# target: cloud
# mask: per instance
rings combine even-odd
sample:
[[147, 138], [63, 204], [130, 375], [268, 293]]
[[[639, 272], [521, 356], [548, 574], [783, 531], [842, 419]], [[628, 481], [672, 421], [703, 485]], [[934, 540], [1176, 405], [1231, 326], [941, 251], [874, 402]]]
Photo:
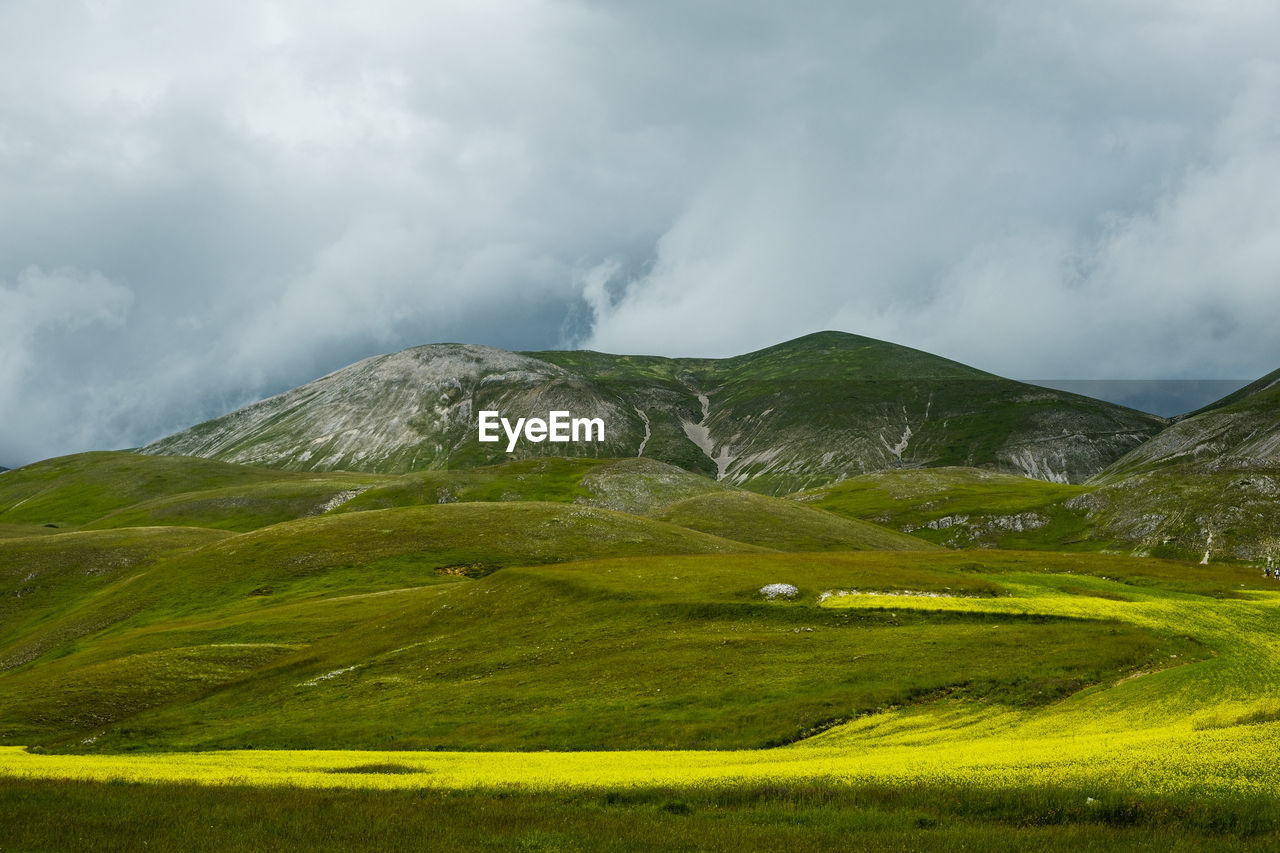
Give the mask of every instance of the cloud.
[[[0, 411], [5, 412], [6, 441], [18, 454], [35, 452], [50, 440], [49, 430], [56, 431], [55, 440], [84, 441], [92, 426], [72, 414], [83, 409], [87, 392], [79, 379], [53, 373], [48, 369], [50, 350], [72, 348], [80, 359], [91, 360], [93, 355], [89, 332], [95, 329], [118, 330], [124, 325], [132, 298], [130, 290], [105, 278], [101, 273], [64, 268], [48, 272], [34, 266], [22, 270], [12, 284], [0, 280], [0, 371]], [[50, 407], [49, 399], [58, 399], [61, 405]]]
[[[0, 278], [15, 309], [0, 320], [6, 428], [0, 433], [0, 465], [94, 447], [131, 446], [376, 353], [443, 339], [530, 349], [575, 344], [616, 351], [727, 356], [828, 326], [896, 340], [1006, 374], [1074, 377], [1255, 376], [1280, 365], [1280, 346], [1264, 325], [1276, 313], [1278, 164], [1273, 55], [1280, 15], [1270, 4], [1167, 4], [1138, 0], [1053, 3], [756, 3], [539, 0], [415, 3], [392, 0], [323, 8], [297, 0], [248, 5], [132, 0], [65, 5], [18, 0], [0, 5], [0, 182]], [[61, 301], [74, 319], [39, 313]]]
[[[1280, 306], [1280, 233], [1275, 190], [1280, 177], [1280, 137], [1275, 131], [1276, 72], [1265, 44], [1277, 31], [1277, 13], [1262, 6], [1215, 10], [1204, 7], [1074, 3], [1050, 7], [971, 4], [940, 11], [931, 25], [913, 26], [913, 14], [872, 16], [869, 41], [847, 63], [823, 71], [829, 85], [812, 87], [754, 130], [748, 147], [727, 151], [689, 191], [685, 208], [660, 238], [650, 268], [613, 283], [609, 302], [589, 298], [596, 319], [588, 345], [625, 351], [656, 347], [691, 354], [725, 355], [826, 326], [860, 332], [939, 352], [1007, 375], [1112, 378], [1256, 376], [1280, 362], [1280, 346], [1260, 327]], [[941, 52], [925, 50], [943, 32]]]

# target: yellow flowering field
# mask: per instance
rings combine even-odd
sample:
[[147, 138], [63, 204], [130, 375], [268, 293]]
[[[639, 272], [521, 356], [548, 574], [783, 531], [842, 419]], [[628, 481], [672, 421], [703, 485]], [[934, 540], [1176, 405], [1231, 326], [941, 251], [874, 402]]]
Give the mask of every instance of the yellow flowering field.
[[[259, 750], [119, 755], [36, 755], [17, 747], [0, 747], [0, 774], [31, 778], [375, 788], [479, 788], [511, 786], [539, 790], [584, 787], [710, 786], [819, 780], [829, 783], [949, 784], [997, 788], [1044, 784], [1081, 786], [1118, 784], [1151, 793], [1270, 794], [1280, 789], [1280, 593], [1258, 592], [1220, 599], [1124, 586], [1124, 596], [1106, 597], [1111, 582], [1098, 578], [1029, 573], [1000, 576], [1011, 595], [996, 597], [952, 597], [831, 590], [822, 606], [833, 608], [980, 610], [994, 614], [1113, 618], [1159, 630], [1193, 635], [1215, 649], [1213, 657], [1190, 664], [1171, 659], [1167, 668], [1133, 675], [1112, 684], [1095, 685], [1046, 708], [1019, 709], [973, 701], [942, 700], [862, 717], [790, 746], [767, 750], [570, 752], [407, 752], [319, 750]], [[993, 619], [990, 630], [1000, 631], [1000, 619]]]

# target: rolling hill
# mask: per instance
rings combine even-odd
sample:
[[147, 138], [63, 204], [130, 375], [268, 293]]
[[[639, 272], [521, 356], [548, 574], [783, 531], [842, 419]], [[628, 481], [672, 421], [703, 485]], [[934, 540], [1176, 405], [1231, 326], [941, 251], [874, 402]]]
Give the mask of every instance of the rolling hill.
[[653, 513], [652, 517], [688, 528], [738, 541], [786, 551], [921, 550], [930, 547], [924, 540], [892, 531], [878, 525], [850, 519], [785, 500], [743, 491], [720, 491], [701, 495], [670, 504]]

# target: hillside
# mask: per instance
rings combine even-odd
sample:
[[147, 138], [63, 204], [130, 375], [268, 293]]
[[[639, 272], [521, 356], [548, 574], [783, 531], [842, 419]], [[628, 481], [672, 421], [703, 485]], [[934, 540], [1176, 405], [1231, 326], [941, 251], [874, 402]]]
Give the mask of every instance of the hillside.
[[336, 512], [351, 512], [392, 507], [442, 503], [483, 501], [504, 502], [533, 500], [574, 503], [641, 514], [679, 500], [731, 488], [708, 478], [650, 458], [605, 459], [548, 457], [516, 460], [495, 465], [469, 468], [416, 472], [385, 480], [341, 505]]
[[50, 535], [61, 531], [161, 526], [201, 527], [244, 532], [292, 520], [334, 513], [453, 503], [542, 501], [570, 503], [642, 514], [680, 500], [732, 487], [674, 466], [646, 458], [605, 459], [535, 458], [471, 468], [420, 472], [399, 476], [337, 472], [293, 472], [226, 463], [191, 457], [169, 457], [117, 452], [94, 452], [48, 460], [13, 471], [0, 484], [0, 538]]
[[876, 472], [828, 486], [792, 494], [790, 498], [847, 518], [873, 522], [949, 548], [994, 548], [1081, 552], [1103, 552], [1199, 561], [1280, 565], [1280, 470], [1273, 468], [1199, 470], [1187, 465], [1173, 465], [1106, 484], [1073, 485], [1055, 484], [979, 469], [949, 468]]
[[[502, 749], [753, 748], [780, 743], [863, 712], [925, 702], [944, 694], [1011, 708], [1046, 708], [1087, 684], [1112, 680], [1173, 655], [1197, 655], [1195, 645], [1110, 619], [1002, 618], [996, 624], [982, 614], [830, 610], [821, 605], [830, 590], [929, 591], [975, 604], [1008, 596], [1001, 573], [1027, 571], [1028, 561], [1018, 556], [954, 554], [713, 554], [599, 559], [556, 566], [502, 569], [479, 579], [433, 573], [428, 567], [449, 557], [429, 556], [416, 584], [410, 574], [416, 558], [403, 560], [400, 571], [334, 575], [335, 565], [318, 572], [290, 557], [327, 547], [265, 532], [237, 537], [150, 566], [151, 590], [164, 596], [124, 596], [118, 580], [112, 595], [133, 613], [72, 643], [51, 644], [26, 663], [0, 673], [0, 739], [87, 751], [294, 747]], [[1180, 578], [1179, 567], [1095, 557], [1071, 568], [1115, 576], [1141, 569]], [[230, 567], [231, 552], [255, 558], [235, 579], [214, 583], [200, 567]], [[796, 600], [768, 602], [759, 589], [778, 580], [797, 586]], [[414, 530], [381, 512], [368, 529]], [[80, 595], [81, 606], [102, 613], [101, 595]], [[270, 593], [246, 594], [254, 583], [271, 585]], [[606, 552], [624, 540], [593, 546]], [[63, 607], [78, 600], [66, 589]]]
[[924, 540], [892, 531], [878, 525], [850, 519], [785, 500], [742, 491], [725, 491], [706, 494], [673, 503], [652, 514], [655, 518], [691, 529], [741, 542], [788, 551], [926, 550], [932, 547]]
[[[45, 461], [7, 473], [0, 483], [0, 539], [51, 536], [74, 530], [180, 527], [246, 532], [294, 520], [374, 510], [473, 502], [508, 503], [539, 501], [593, 507], [658, 518], [739, 541], [788, 550], [924, 547], [926, 542], [951, 548], [987, 547], [1124, 553], [1199, 560], [1209, 551], [1211, 561], [1279, 562], [1280, 470], [1258, 465], [1207, 470], [1186, 464], [1166, 466], [1108, 483], [1059, 484], [976, 467], [900, 468], [866, 474], [793, 494], [783, 503], [647, 457], [615, 459], [550, 457], [519, 459], [490, 466], [414, 472], [401, 475], [287, 471], [193, 458], [114, 453], [91, 453]], [[850, 527], [846, 521], [873, 523], [872, 529]], [[911, 535], [893, 544], [897, 532]]]
[[1090, 493], [1089, 487], [1045, 482], [981, 469], [952, 467], [921, 470], [899, 470], [871, 473], [828, 486], [792, 494], [789, 498], [847, 518], [874, 522], [950, 548], [991, 547], [1095, 552], [1110, 546], [1124, 548], [1127, 543], [1099, 541], [1093, 537], [1093, 524], [1087, 512], [1075, 506], [1075, 500]]
[[156, 526], [206, 527], [242, 531], [320, 513], [388, 478], [362, 474], [337, 473], [329, 474], [295, 473], [189, 457], [147, 456], [124, 452], [89, 452], [42, 461], [8, 472], [0, 483], [0, 535], [32, 535], [68, 529]]
[[[827, 331], [729, 359], [676, 359], [583, 352], [516, 353], [462, 344], [436, 344], [366, 360], [308, 384], [148, 445], [143, 453], [194, 456], [295, 470], [394, 473], [461, 468], [535, 456], [647, 457], [763, 493], [782, 494], [888, 468], [957, 465], [987, 467], [1056, 482], [1084, 481], [1157, 432], [1164, 420], [1095, 400], [1006, 380], [921, 351], [853, 335]], [[478, 412], [492, 409], [512, 418], [542, 416], [554, 408], [605, 421], [605, 441], [552, 444], [522, 441], [508, 454], [506, 442], [480, 443], [476, 437]]]
[[1280, 467], [1280, 369], [1213, 404], [1176, 421], [1148, 441], [1117, 460], [1098, 475], [1098, 482], [1110, 483], [1131, 475], [1179, 465], [1206, 472]]
[[1207, 560], [1232, 559], [1280, 565], [1280, 371], [1275, 371], [1217, 402], [1180, 419], [1097, 475], [1092, 482], [1097, 488], [1074, 503], [1089, 514], [1101, 535], [1134, 542], [1139, 552], [1160, 555], [1195, 555]]

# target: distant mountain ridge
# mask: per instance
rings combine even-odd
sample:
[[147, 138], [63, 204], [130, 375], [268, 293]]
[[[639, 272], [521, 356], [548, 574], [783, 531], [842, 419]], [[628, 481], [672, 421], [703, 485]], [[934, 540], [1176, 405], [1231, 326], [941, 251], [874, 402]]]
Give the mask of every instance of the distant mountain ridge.
[[[470, 466], [543, 455], [621, 457], [642, 455], [763, 492], [780, 494], [888, 468], [958, 465], [986, 467], [1055, 482], [1079, 482], [1093, 476], [1162, 430], [1164, 419], [1086, 397], [1020, 383], [903, 346], [840, 332], [821, 332], [731, 359], [701, 359], [616, 355], [587, 351], [512, 352], [466, 344], [434, 344], [367, 359], [307, 384], [148, 445], [143, 453], [198, 456], [291, 469], [391, 472]], [[606, 420], [605, 441], [588, 444], [521, 443], [509, 457], [505, 443], [481, 444], [476, 437], [477, 412], [489, 408], [512, 418], [544, 415], [555, 408]]]

